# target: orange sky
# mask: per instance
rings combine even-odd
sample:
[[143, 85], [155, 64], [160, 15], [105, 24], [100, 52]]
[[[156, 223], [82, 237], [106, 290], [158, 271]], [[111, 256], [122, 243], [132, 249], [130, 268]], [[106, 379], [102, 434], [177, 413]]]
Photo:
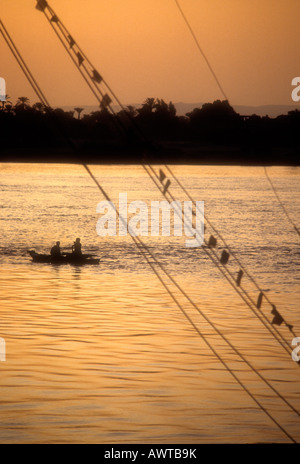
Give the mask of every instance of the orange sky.
[[[208, 102], [222, 97], [216, 84], [197, 48], [173, 0], [48, 0], [50, 4], [124, 104], [143, 102], [148, 97], [156, 97], [175, 102]], [[291, 97], [291, 82], [293, 77], [300, 75], [299, 19], [300, 15], [300, 0], [179, 0], [232, 105], [293, 104]], [[52, 105], [96, 105], [95, 99], [74, 67], [42, 13], [35, 9], [36, 0], [1, 0], [0, 14], [3, 21]], [[7, 91], [14, 101], [20, 96], [28, 95], [33, 103], [36, 99], [4, 42], [0, 36], [0, 76], [7, 80]]]

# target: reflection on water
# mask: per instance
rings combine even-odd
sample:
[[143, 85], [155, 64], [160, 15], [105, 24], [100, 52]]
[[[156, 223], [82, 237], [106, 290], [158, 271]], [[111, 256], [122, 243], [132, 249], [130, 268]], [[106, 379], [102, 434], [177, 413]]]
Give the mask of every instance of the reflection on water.
[[[233, 380], [190, 325], [147, 266], [128, 237], [105, 239], [96, 236], [96, 206], [102, 198], [80, 167], [49, 165], [0, 165], [1, 206], [0, 282], [1, 302], [0, 336], [6, 339], [7, 362], [0, 364], [1, 411], [0, 442], [194, 443], [209, 442], [283, 442], [288, 440]], [[207, 214], [237, 251], [243, 261], [289, 322], [294, 324], [296, 333], [300, 335], [299, 296], [299, 243], [274, 198], [261, 168], [179, 167], [173, 168], [196, 200], [204, 200]], [[233, 292], [201, 250], [186, 249], [180, 238], [146, 238], [151, 249], [205, 313], [277, 389], [299, 410], [299, 368]], [[207, 323], [189, 307], [185, 306], [191, 316], [226, 360], [239, 371], [240, 376], [294, 438], [300, 440], [299, 419], [232, 354]], [[128, 192], [129, 201], [160, 199], [140, 167], [106, 167], [94, 167], [95, 173], [116, 202], [119, 192]], [[28, 247], [46, 253], [57, 239], [68, 248], [77, 236], [81, 237], [85, 250], [102, 258], [100, 266], [73, 267], [32, 264], [27, 254]], [[271, 168], [270, 172], [285, 204], [297, 223], [300, 210], [299, 169]], [[292, 337], [283, 326], [281, 330], [289, 341]]]

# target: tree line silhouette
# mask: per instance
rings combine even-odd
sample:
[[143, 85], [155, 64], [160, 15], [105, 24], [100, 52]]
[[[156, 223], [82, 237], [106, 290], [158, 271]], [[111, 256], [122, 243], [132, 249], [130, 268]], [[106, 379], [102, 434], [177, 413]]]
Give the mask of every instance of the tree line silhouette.
[[6, 101], [0, 103], [1, 161], [30, 160], [45, 161], [67, 161], [73, 157], [66, 136], [78, 147], [78, 153], [88, 157], [89, 162], [141, 162], [145, 147], [152, 149], [153, 162], [164, 160], [170, 162], [238, 162], [242, 163], [263, 162], [276, 162], [282, 164], [299, 164], [300, 110], [295, 110], [275, 118], [263, 117], [254, 114], [250, 116], [239, 115], [226, 101], [217, 100], [212, 103], [207, 103], [183, 116], [177, 116], [175, 105], [171, 102], [167, 103], [161, 99], [149, 98], [138, 108], [130, 106], [111, 115], [105, 107], [88, 114], [83, 114], [84, 108], [75, 107], [73, 111], [65, 111], [59, 108], [47, 108], [40, 102], [31, 105], [28, 98], [20, 97], [14, 106], [7, 95]]

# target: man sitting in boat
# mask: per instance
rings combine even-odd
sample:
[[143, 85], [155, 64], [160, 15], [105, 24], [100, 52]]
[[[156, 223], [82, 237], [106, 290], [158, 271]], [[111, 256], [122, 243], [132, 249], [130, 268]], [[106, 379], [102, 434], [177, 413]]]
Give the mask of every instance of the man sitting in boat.
[[56, 242], [56, 245], [52, 247], [51, 252], [51, 257], [53, 258], [57, 258], [61, 257], [61, 255], [60, 242], [58, 242], [60, 241]]
[[73, 256], [80, 257], [82, 257], [82, 246], [80, 242], [80, 238], [77, 238], [72, 247], [72, 250]]

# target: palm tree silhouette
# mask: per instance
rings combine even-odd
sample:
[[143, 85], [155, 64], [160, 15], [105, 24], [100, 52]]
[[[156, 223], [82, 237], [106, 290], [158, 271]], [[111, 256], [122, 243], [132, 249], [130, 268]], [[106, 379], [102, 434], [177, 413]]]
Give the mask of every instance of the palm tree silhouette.
[[2, 102], [1, 100], [2, 110], [8, 106], [11, 106], [11, 101], [9, 95], [7, 95], [6, 93], [5, 98]]
[[44, 112], [45, 107], [44, 106], [41, 102], [38, 102], [33, 105], [33, 109], [34, 109], [39, 112], [41, 113]]
[[19, 97], [17, 102], [16, 106], [24, 110], [25, 109], [29, 106], [29, 99], [26, 97]]
[[82, 119], [81, 118], [81, 114], [84, 110], [84, 108], [74, 108], [74, 109], [78, 114], [78, 120]]

